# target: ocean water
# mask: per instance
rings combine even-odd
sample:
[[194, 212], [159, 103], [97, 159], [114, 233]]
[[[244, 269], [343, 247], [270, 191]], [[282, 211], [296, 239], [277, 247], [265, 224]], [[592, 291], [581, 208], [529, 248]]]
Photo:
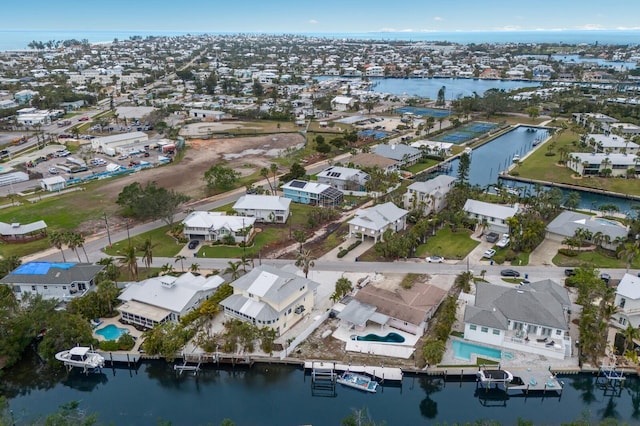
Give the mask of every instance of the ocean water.
[[[405, 32], [311, 33], [300, 33], [300, 35], [340, 39], [379, 40], [400, 40], [429, 42], [430, 41], [445, 41], [463, 44], [476, 43], [552, 43], [573, 44], [636, 45], [640, 44], [640, 30], [601, 30], [597, 31], [505, 31], [451, 32], [421, 32], [409, 33]], [[159, 29], [155, 31], [119, 30], [101, 30], [97, 31], [75, 30], [0, 30], [0, 51], [15, 50], [26, 50], [32, 40], [45, 42], [51, 40], [86, 39], [91, 43], [111, 42], [114, 38], [127, 39], [132, 36], [180, 36], [190, 34], [231, 34], [212, 31], [208, 32], [198, 31], [168, 31]]]

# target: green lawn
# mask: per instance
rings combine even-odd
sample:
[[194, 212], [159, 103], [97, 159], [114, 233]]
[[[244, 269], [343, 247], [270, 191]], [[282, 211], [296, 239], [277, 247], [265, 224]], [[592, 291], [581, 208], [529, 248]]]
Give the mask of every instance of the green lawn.
[[408, 167], [402, 169], [410, 172], [414, 174], [418, 173], [440, 163], [440, 161], [433, 159], [425, 159], [420, 162]]
[[[169, 227], [167, 226], [163, 226], [154, 230], [132, 237], [131, 240], [131, 244], [137, 248], [142, 247], [144, 242], [148, 237], [157, 246], [153, 248], [153, 257], [174, 257], [182, 249], [183, 245], [177, 243], [174, 238], [167, 234]], [[122, 254], [130, 242], [126, 239], [115, 243], [110, 248], [106, 247], [104, 251], [108, 254], [113, 256], [117, 256]], [[142, 257], [143, 253], [141, 252], [137, 252], [138, 257]]]
[[[626, 261], [615, 257], [612, 253], [602, 250], [597, 250], [593, 251], [588, 251], [580, 252], [577, 256], [573, 257], [566, 256], [558, 253], [552, 260], [553, 264], [560, 266], [569, 266], [576, 267], [585, 265], [592, 266], [596, 268], [626, 268]], [[636, 269], [640, 267], [640, 258], [637, 258], [632, 262], [631, 267]]]
[[203, 245], [198, 252], [198, 257], [207, 258], [241, 258], [243, 254], [249, 257], [258, 257], [258, 254], [263, 247], [270, 242], [277, 241], [285, 237], [283, 234], [289, 231], [282, 228], [273, 227], [264, 229], [255, 236], [251, 246], [244, 248], [236, 246], [212, 245]]
[[444, 227], [437, 232], [435, 236], [429, 238], [425, 244], [418, 246], [416, 253], [417, 257], [424, 257], [432, 255], [437, 255], [442, 256], [446, 259], [462, 259], [472, 251], [480, 242], [470, 239], [470, 231], [461, 229], [454, 233], [449, 227]]

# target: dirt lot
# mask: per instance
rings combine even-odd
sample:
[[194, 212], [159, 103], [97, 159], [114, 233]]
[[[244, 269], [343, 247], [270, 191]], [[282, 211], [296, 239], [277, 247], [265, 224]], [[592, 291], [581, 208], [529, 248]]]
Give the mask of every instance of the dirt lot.
[[152, 181], [157, 182], [158, 186], [163, 187], [187, 194], [194, 198], [203, 197], [205, 188], [203, 177], [206, 170], [217, 162], [226, 160], [228, 166], [240, 171], [244, 175], [248, 175], [271, 163], [271, 159], [279, 154], [284, 150], [305, 143], [304, 137], [297, 133], [283, 133], [251, 137], [212, 139], [206, 140], [198, 139], [188, 140], [187, 144], [189, 148], [181, 161], [171, 165], [143, 171], [132, 175], [114, 180], [100, 187], [99, 191], [104, 193], [105, 198], [114, 201], [124, 186], [137, 182], [143, 185]]

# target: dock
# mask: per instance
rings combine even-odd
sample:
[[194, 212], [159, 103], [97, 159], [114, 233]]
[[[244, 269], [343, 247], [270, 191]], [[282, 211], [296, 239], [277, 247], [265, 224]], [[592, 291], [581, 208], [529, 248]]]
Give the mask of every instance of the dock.
[[[501, 379], [489, 380], [484, 383], [480, 380], [477, 381], [478, 387], [482, 387], [487, 391], [494, 386], [502, 384], [505, 393], [512, 391], [520, 391], [526, 394], [530, 392], [540, 392], [545, 393], [550, 392], [554, 392], [561, 395], [563, 389], [564, 383], [557, 379], [556, 375], [549, 370], [533, 370], [530, 368], [515, 368], [508, 371], [513, 377], [509, 380]], [[482, 366], [479, 371], [486, 371], [490, 377], [494, 377], [490, 373], [494, 371], [503, 371], [501, 370], [485, 370]]]
[[345, 364], [329, 361], [305, 361], [304, 366], [305, 370], [311, 370], [311, 371], [325, 368], [341, 372], [348, 371], [356, 373], [363, 373], [379, 380], [383, 383], [386, 381], [402, 381], [403, 373], [401, 369], [396, 367], [373, 366], [357, 365]]

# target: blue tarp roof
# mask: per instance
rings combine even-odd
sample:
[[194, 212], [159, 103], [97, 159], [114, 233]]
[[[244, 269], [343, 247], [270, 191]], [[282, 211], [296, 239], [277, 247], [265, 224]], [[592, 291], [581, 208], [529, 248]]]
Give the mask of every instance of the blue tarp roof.
[[65, 263], [59, 262], [29, 262], [22, 265], [12, 272], [12, 274], [37, 275], [46, 275], [50, 268], [56, 268], [60, 269], [67, 270], [71, 268], [77, 264], [70, 262]]

